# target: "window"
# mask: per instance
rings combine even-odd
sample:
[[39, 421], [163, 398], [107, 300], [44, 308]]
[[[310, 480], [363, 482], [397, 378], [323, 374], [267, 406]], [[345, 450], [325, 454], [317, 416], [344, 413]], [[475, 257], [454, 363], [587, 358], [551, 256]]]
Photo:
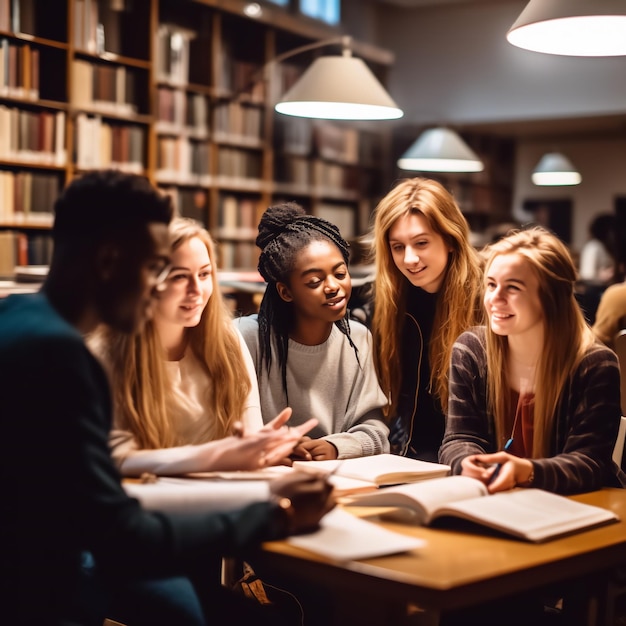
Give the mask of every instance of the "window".
[[340, 20], [340, 4], [341, 0], [300, 0], [300, 12], [307, 16], [321, 20], [333, 25], [339, 24]]

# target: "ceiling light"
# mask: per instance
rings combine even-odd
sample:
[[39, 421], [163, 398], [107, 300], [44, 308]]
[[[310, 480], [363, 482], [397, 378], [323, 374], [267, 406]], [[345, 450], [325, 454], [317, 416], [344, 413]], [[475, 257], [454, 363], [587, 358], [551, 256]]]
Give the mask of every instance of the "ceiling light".
[[577, 56], [617, 56], [626, 55], [626, 2], [622, 0], [530, 0], [507, 34], [507, 40], [513, 45], [533, 51], [551, 54]]
[[276, 58], [273, 63], [281, 61], [307, 50], [339, 42], [343, 43], [343, 54], [339, 56], [323, 56], [316, 59], [313, 63], [279, 101], [274, 108], [277, 112], [288, 115], [311, 118], [349, 120], [373, 120], [396, 119], [402, 117], [403, 113], [365, 63], [360, 59], [352, 56], [349, 46], [350, 38], [343, 37], [314, 43], [291, 51]]
[[425, 130], [405, 153], [399, 158], [397, 163], [399, 168], [407, 170], [442, 172], [481, 172], [484, 168], [483, 164], [478, 156], [462, 139], [458, 134], [449, 128], [439, 127]]
[[532, 173], [532, 180], [535, 185], [542, 186], [565, 186], [578, 185], [582, 180], [581, 176], [569, 159], [562, 154], [555, 152], [544, 154]]

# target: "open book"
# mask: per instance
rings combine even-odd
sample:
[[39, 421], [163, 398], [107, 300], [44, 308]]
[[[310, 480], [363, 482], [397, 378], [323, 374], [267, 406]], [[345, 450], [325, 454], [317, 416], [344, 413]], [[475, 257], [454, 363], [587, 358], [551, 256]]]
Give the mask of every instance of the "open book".
[[489, 495], [483, 483], [470, 477], [452, 476], [419, 483], [391, 487], [352, 497], [350, 503], [359, 506], [380, 506], [399, 507], [397, 511], [391, 512], [387, 517], [427, 525], [446, 516], [464, 519], [528, 541], [541, 542], [619, 520], [618, 516], [610, 510], [577, 502], [566, 497], [538, 489], [521, 489]]
[[409, 483], [446, 476], [450, 473], [450, 466], [389, 454], [376, 455], [342, 460], [312, 461], [294, 461], [293, 467], [305, 471], [326, 472], [330, 473], [336, 471], [337, 476], [364, 481], [380, 486]]

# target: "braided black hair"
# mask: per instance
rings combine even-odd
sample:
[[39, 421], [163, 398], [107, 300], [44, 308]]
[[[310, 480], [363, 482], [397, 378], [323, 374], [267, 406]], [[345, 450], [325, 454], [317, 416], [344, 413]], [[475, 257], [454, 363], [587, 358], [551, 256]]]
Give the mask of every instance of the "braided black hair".
[[[302, 207], [293, 201], [269, 207], [260, 220], [256, 244], [261, 250], [258, 265], [259, 272], [268, 284], [261, 303], [258, 316], [260, 353], [261, 359], [269, 373], [272, 363], [271, 344], [273, 335], [275, 337], [278, 363], [281, 369], [283, 388], [287, 397], [287, 384], [286, 379], [289, 332], [293, 324], [292, 304], [283, 300], [276, 289], [276, 283], [289, 284], [289, 278], [294, 268], [297, 255], [307, 246], [314, 241], [329, 240], [339, 249], [347, 265], [349, 257], [349, 245], [341, 235], [339, 229], [329, 221], [306, 213]], [[346, 337], [354, 350], [358, 361], [358, 351], [351, 338], [347, 312], [345, 317], [334, 323]]]

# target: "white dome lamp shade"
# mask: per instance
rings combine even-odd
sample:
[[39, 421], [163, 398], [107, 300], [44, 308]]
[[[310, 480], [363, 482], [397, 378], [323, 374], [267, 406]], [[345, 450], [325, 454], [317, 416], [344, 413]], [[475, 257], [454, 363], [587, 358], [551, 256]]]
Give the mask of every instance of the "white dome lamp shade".
[[458, 134], [449, 128], [437, 127], [425, 130], [410, 147], [398, 160], [397, 164], [400, 169], [431, 172], [479, 172], [484, 169], [484, 165], [478, 156], [463, 140]]
[[530, 0], [507, 34], [507, 39], [512, 45], [532, 51], [557, 55], [597, 57], [626, 55], [626, 0]]
[[552, 152], [546, 154], [542, 157], [532, 173], [532, 180], [535, 185], [542, 186], [567, 186], [578, 185], [582, 180], [581, 176], [569, 159], [562, 154], [557, 152]]
[[293, 116], [322, 119], [353, 120], [376, 120], [397, 119], [402, 117], [403, 113], [361, 58], [352, 57], [347, 50], [342, 56], [323, 56], [316, 59], [295, 84], [287, 92], [275, 106], [275, 110], [280, 113]]

